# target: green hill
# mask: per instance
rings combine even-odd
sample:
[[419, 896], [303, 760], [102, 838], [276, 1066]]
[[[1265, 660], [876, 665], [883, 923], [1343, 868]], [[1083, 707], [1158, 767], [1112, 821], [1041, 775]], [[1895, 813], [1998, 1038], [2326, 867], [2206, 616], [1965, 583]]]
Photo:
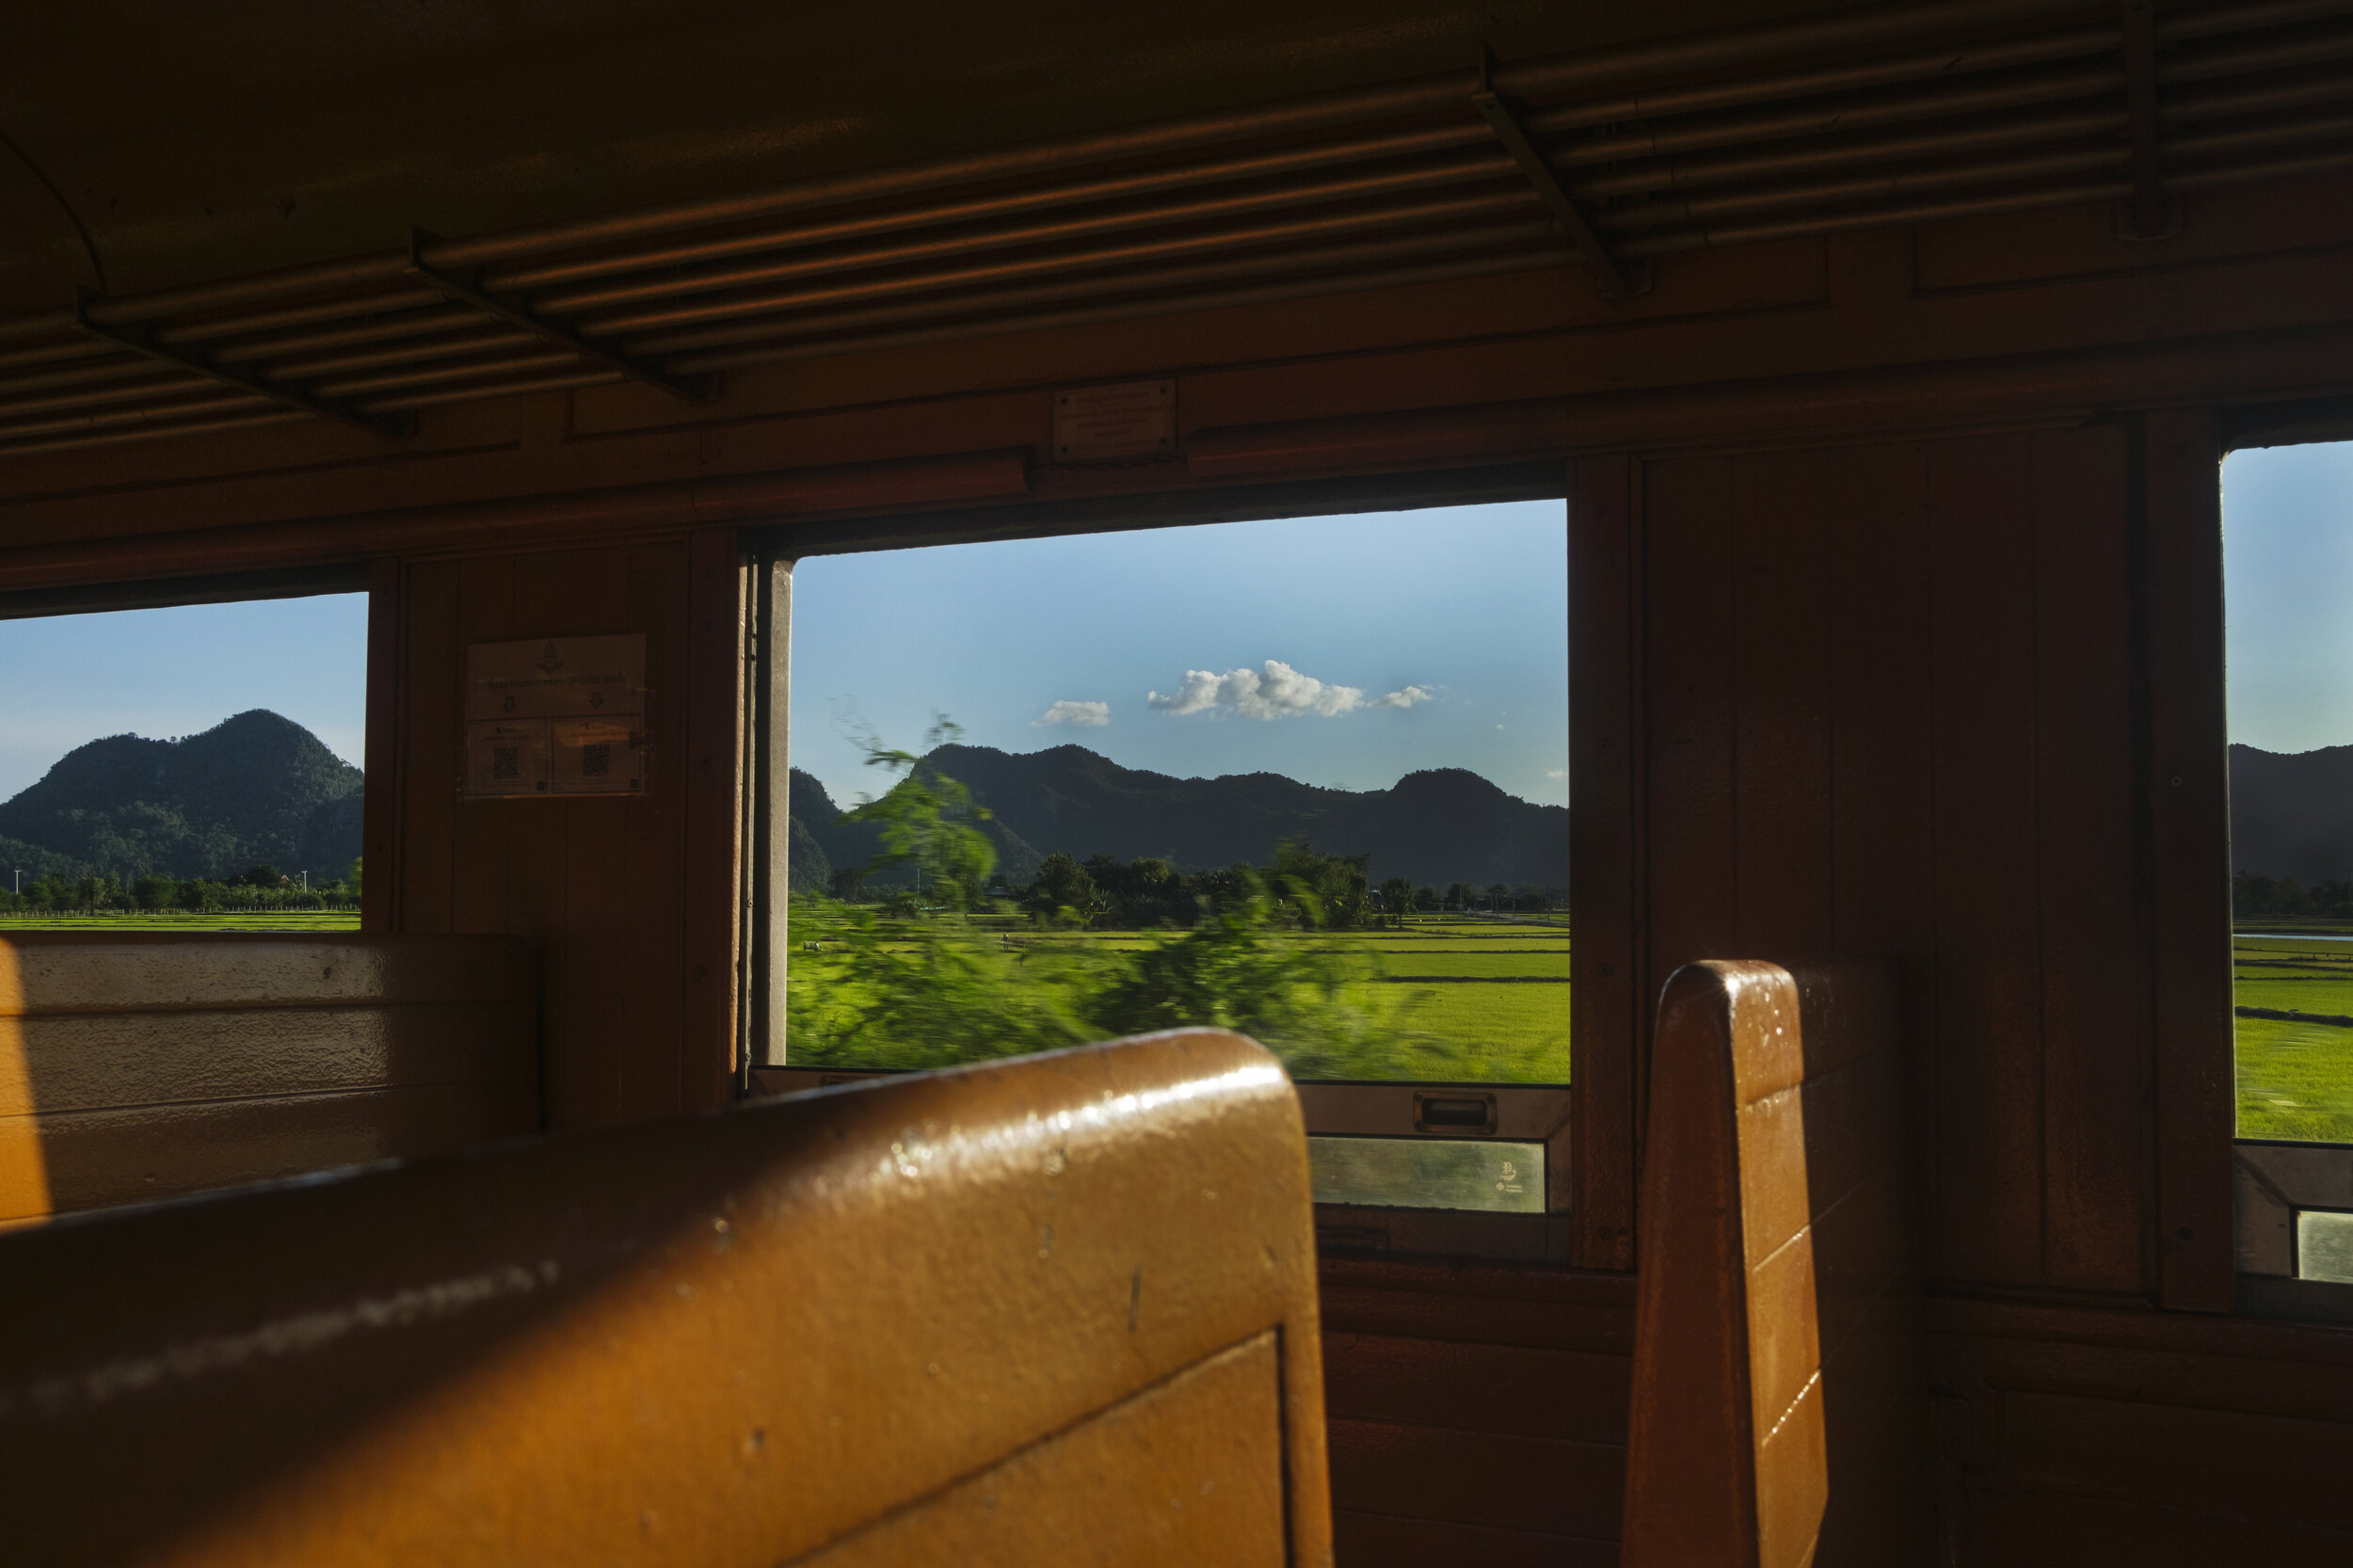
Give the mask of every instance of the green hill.
[[271, 712], [254, 709], [199, 734], [169, 742], [122, 734], [88, 743], [61, 758], [40, 780], [0, 806], [0, 851], [29, 875], [97, 872], [129, 880], [156, 872], [181, 878], [232, 876], [258, 863], [272, 863], [289, 874], [307, 871], [313, 884], [344, 876], [360, 851], [363, 774], [334, 755], [306, 728]]
[[[1187, 779], [1124, 767], [1079, 745], [1065, 745], [1026, 755], [961, 744], [939, 747], [927, 760], [942, 773], [970, 787], [976, 804], [989, 808], [1003, 876], [1016, 884], [1029, 881], [1046, 853], [1163, 857], [1179, 871], [1203, 871], [1241, 862], [1268, 863], [1281, 840], [1307, 840], [1330, 853], [1370, 855], [1369, 875], [1443, 886], [1456, 881], [1565, 890], [1569, 881], [1569, 809], [1520, 800], [1466, 769], [1435, 769], [1410, 774], [1388, 790], [1355, 792], [1320, 788], [1269, 773]], [[820, 885], [834, 867], [863, 865], [880, 845], [867, 824], [837, 824], [838, 810], [822, 783], [795, 770], [792, 779], [792, 872], [797, 886]]]

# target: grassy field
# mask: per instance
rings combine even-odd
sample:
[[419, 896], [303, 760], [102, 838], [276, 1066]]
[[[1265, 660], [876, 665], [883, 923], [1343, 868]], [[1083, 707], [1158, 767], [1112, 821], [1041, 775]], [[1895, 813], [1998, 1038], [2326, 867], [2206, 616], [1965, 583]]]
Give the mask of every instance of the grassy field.
[[1434, 1043], [1426, 1055], [1449, 1065], [1416, 1076], [1530, 1082], [1567, 1082], [1569, 1076], [1571, 946], [1566, 923], [1517, 923], [1490, 920], [1436, 918], [1398, 931], [1352, 934], [1326, 939], [1357, 944], [1379, 957], [1383, 979], [1373, 984], [1395, 998], [1399, 1028]]
[[[2238, 1134], [2243, 1137], [2353, 1143], [2353, 1025], [2240, 1016], [2235, 1020]], [[2353, 940], [2326, 940], [2337, 931], [2319, 927], [2288, 935], [2238, 935], [2233, 941], [2235, 1005], [2353, 1019]], [[2266, 924], [2265, 931], [2281, 932], [2280, 924]]]
[[[1570, 939], [1565, 923], [1525, 923], [1471, 918], [1433, 918], [1396, 931], [1322, 933], [1303, 939], [1367, 961], [1368, 978], [1350, 984], [1342, 1000], [1372, 1020], [1386, 1044], [1347, 1077], [1564, 1083], [1570, 1073]], [[1037, 965], [1040, 985], [1050, 985], [1053, 958], [1093, 952], [1136, 952], [1153, 948], [1181, 934], [1160, 930], [1039, 934], [1027, 921], [1010, 917], [977, 917], [970, 926], [999, 935], [1008, 950]], [[859, 981], [848, 954], [795, 952], [794, 965], [824, 965], [823, 994], [830, 1005], [857, 1006]]]
[[276, 932], [358, 932], [360, 923], [358, 911], [266, 911], [239, 913], [192, 914], [176, 912], [108, 913], [95, 915], [50, 914], [0, 915], [0, 936], [21, 931], [63, 930]]

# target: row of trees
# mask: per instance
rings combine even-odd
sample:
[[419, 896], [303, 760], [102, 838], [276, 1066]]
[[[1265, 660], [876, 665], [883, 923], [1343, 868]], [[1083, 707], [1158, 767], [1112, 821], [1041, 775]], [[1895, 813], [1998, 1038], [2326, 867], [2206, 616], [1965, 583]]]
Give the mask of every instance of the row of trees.
[[1192, 928], [1221, 912], [1263, 897], [1270, 901], [1270, 914], [1289, 924], [1350, 928], [1369, 923], [1373, 901], [1365, 870], [1369, 856], [1329, 856], [1302, 841], [1277, 847], [1274, 865], [1262, 869], [1243, 863], [1193, 874], [1176, 872], [1163, 859], [1144, 856], [1125, 863], [1099, 854], [1082, 864], [1063, 851], [1048, 856], [1030, 887], [1011, 890], [1023, 908], [1042, 925]]
[[355, 906], [360, 888], [362, 863], [356, 860], [346, 877], [333, 883], [305, 888], [271, 864], [255, 865], [237, 876], [222, 879], [179, 879], [164, 874], [144, 875], [127, 883], [110, 874], [43, 876], [24, 884], [21, 889], [0, 888], [0, 913], [221, 912], [299, 909], [342, 909]]
[[2277, 879], [2240, 871], [2233, 878], [2233, 908], [2236, 917], [2297, 917], [2353, 920], [2353, 880], [2322, 881], [2308, 889], [2293, 879]]
[[[1271, 868], [1241, 864], [1193, 874], [1176, 872], [1163, 859], [1144, 856], [1123, 863], [1100, 854], [1081, 863], [1064, 852], [1048, 856], [1031, 887], [1008, 890], [1039, 922], [1128, 928], [1195, 925], [1204, 915], [1266, 890], [1292, 921], [1340, 929], [1398, 924], [1412, 915], [1449, 912], [1543, 912], [1554, 907], [1553, 895], [1542, 889], [1513, 888], [1499, 883], [1483, 889], [1460, 881], [1442, 890], [1397, 877], [1369, 888], [1366, 869], [1369, 855], [1341, 856], [1318, 852], [1310, 842], [1279, 843]], [[1302, 889], [1313, 911], [1304, 905], [1293, 888]]]
[[1551, 891], [1540, 888], [1516, 888], [1498, 882], [1482, 888], [1459, 881], [1442, 890], [1427, 885], [1416, 888], [1404, 877], [1385, 880], [1378, 890], [1379, 906], [1385, 913], [1398, 917], [1419, 913], [1465, 912], [1483, 911], [1488, 913], [1544, 912], [1552, 909], [1558, 902]]
[[[1394, 877], [1372, 888], [1367, 872], [1369, 855], [1330, 855], [1305, 841], [1284, 841], [1268, 868], [1242, 863], [1197, 872], [1181, 872], [1161, 857], [1137, 857], [1125, 862], [1100, 853], [1081, 862], [1064, 851], [1049, 855], [1027, 887], [994, 886], [975, 893], [971, 871], [928, 865], [919, 849], [911, 882], [902, 879], [887, 888], [866, 887], [879, 868], [844, 869], [834, 873], [833, 895], [847, 903], [868, 893], [908, 909], [970, 910], [1001, 897], [1016, 903], [1041, 924], [1125, 929], [1194, 926], [1209, 914], [1265, 892], [1288, 921], [1342, 929], [1398, 924], [1410, 916], [1451, 911], [1541, 912], [1554, 907], [1551, 893], [1497, 884], [1483, 889], [1460, 881], [1443, 889]], [[938, 826], [925, 818], [920, 838], [937, 838]]]

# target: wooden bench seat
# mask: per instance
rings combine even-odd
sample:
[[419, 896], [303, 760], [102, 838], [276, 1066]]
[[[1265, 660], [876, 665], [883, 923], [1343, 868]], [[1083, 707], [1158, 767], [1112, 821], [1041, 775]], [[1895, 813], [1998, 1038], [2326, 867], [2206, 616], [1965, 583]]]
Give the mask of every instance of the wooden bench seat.
[[1189, 1032], [761, 1102], [713, 1114], [532, 1141], [407, 1166], [70, 1219], [0, 1238], [0, 1274], [41, 1287], [0, 1293], [0, 1531], [9, 1560], [48, 1565], [659, 1564], [754, 1568], [786, 1564], [1328, 1563], [1329, 1538], [1310, 1189], [1298, 1101], [1274, 1058], [1236, 1035]]
[[1896, 984], [1890, 967], [1850, 960], [1785, 969], [1758, 962], [1706, 962], [1679, 968], [1662, 991], [1650, 1080], [1623, 1551], [1624, 1568], [1881, 1568], [1926, 1561], [1924, 1385], [1917, 1266], [1909, 1192]]
[[46, 932], [0, 936], [0, 1224], [404, 1156], [432, 1154], [540, 1129], [535, 959], [528, 945], [513, 937]]

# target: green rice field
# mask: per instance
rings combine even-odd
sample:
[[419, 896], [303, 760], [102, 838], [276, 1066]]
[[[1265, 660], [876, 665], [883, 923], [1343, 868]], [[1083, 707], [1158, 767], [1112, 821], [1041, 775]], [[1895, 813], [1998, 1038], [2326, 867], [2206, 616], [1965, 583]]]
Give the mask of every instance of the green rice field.
[[294, 911], [201, 914], [172, 912], [109, 912], [92, 915], [47, 913], [0, 916], [0, 936], [13, 932], [45, 930], [282, 932], [357, 932], [360, 924], [358, 911]]
[[2317, 930], [2291, 935], [2238, 934], [2233, 940], [2234, 1004], [2313, 1016], [2313, 1021], [2239, 1016], [2235, 1019], [2237, 1135], [2249, 1138], [2353, 1142], [2353, 1025], [2324, 1022], [2330, 1017], [2353, 1019], [2353, 940], [2328, 940], [2348, 933]]
[[[1566, 1083], [1570, 1075], [1570, 934], [1565, 922], [1434, 916], [1396, 930], [1325, 932], [1302, 940], [1368, 961], [1366, 978], [1350, 983], [1342, 1000], [1365, 1014], [1394, 1045], [1345, 1075], [1416, 1080]], [[1039, 934], [1023, 919], [981, 916], [968, 928], [995, 932], [1009, 950], [1035, 959], [1068, 953], [1145, 951], [1180, 936], [1181, 932], [1105, 930]], [[827, 966], [821, 984], [827, 1000], [855, 1006], [859, 981], [848, 954], [795, 952], [794, 965]], [[1051, 984], [1042, 965], [1039, 984]]]

